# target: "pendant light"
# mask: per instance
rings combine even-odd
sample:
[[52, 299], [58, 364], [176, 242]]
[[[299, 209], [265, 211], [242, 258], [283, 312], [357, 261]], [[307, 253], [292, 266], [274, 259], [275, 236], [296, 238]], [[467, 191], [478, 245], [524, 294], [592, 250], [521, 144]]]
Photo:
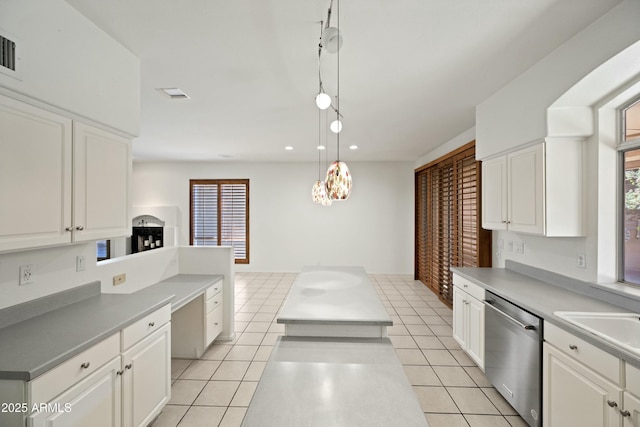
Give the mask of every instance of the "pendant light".
[[[340, 138], [341, 122], [340, 127], [336, 135], [337, 139], [337, 160], [333, 162], [327, 171], [326, 182], [328, 195], [331, 200], [347, 200], [350, 195], [352, 184], [352, 178], [349, 169], [345, 163], [341, 161], [339, 157], [340, 153]], [[339, 122], [340, 116], [340, 53], [337, 49], [337, 74], [336, 121]], [[337, 0], [337, 29], [339, 35], [340, 23], [340, 2]], [[339, 127], [336, 124], [336, 129]]]
[[[312, 199], [314, 203], [320, 204], [323, 206], [331, 206], [332, 202], [328, 196], [326, 183], [321, 180], [321, 151], [319, 147], [321, 146], [321, 110], [326, 110], [331, 104], [331, 98], [323, 90], [320, 69], [320, 62], [322, 45], [320, 43], [318, 53], [318, 73], [320, 92], [316, 98], [316, 103], [320, 109], [318, 112], [318, 144], [316, 148], [318, 155], [318, 179], [314, 184], [312, 188]], [[320, 22], [321, 31], [320, 38], [322, 42], [322, 33], [323, 23]], [[328, 100], [325, 106], [325, 96]]]
[[327, 187], [325, 182], [321, 180], [321, 151], [319, 148], [321, 145], [321, 113], [319, 109], [318, 114], [318, 144], [317, 148], [318, 156], [318, 179], [315, 183], [312, 188], [312, 199], [314, 203], [320, 204], [323, 206], [331, 206], [332, 202], [328, 195], [327, 191]]

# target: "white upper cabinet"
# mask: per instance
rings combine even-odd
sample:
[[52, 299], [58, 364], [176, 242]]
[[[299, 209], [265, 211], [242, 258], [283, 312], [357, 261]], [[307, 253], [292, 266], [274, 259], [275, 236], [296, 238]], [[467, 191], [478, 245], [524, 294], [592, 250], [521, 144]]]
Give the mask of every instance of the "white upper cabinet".
[[130, 235], [131, 225], [129, 211], [130, 202], [129, 181], [131, 166], [130, 141], [126, 139], [81, 123], [74, 122], [74, 241], [83, 241]]
[[0, 97], [0, 201], [0, 251], [59, 244], [70, 242], [70, 233], [65, 229], [71, 226], [72, 148], [72, 120], [9, 98]]
[[584, 236], [583, 157], [583, 141], [579, 139], [553, 139], [483, 162], [482, 187], [483, 209], [482, 223], [484, 229], [505, 230], [530, 234], [550, 236]]
[[77, 122], [58, 114], [6, 97], [0, 96], [0, 217], [0, 252], [123, 236], [130, 232], [130, 198], [129, 185], [131, 170], [131, 145], [129, 140]]

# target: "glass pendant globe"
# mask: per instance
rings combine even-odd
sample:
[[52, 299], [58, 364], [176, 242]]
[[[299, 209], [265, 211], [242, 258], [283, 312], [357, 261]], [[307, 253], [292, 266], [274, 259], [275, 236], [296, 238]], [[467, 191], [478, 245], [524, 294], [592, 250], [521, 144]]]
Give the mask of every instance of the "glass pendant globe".
[[317, 180], [312, 189], [312, 198], [314, 203], [318, 203], [324, 206], [331, 206], [332, 202], [327, 193], [327, 189], [324, 181]]
[[316, 105], [317, 105], [319, 109], [324, 110], [328, 108], [331, 104], [331, 97], [327, 94], [323, 92], [320, 92], [316, 97]]
[[341, 132], [342, 128], [342, 124], [340, 120], [335, 120], [330, 124], [330, 128], [332, 132], [337, 133]]
[[334, 27], [329, 27], [324, 30], [322, 37], [322, 44], [326, 51], [330, 53], [336, 53], [341, 47], [343, 43], [343, 39], [342, 34], [338, 28]]
[[328, 197], [332, 200], [347, 200], [350, 194], [352, 183], [352, 177], [346, 163], [339, 161], [334, 161], [327, 171], [326, 182]]

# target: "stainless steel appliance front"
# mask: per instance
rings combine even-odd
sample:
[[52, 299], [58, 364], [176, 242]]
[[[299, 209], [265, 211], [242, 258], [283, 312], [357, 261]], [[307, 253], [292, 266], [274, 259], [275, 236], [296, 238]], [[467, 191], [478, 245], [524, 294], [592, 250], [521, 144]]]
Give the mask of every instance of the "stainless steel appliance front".
[[531, 427], [538, 427], [542, 426], [541, 405], [542, 321], [543, 320], [510, 302], [488, 291], [485, 302], [485, 373], [493, 385]]

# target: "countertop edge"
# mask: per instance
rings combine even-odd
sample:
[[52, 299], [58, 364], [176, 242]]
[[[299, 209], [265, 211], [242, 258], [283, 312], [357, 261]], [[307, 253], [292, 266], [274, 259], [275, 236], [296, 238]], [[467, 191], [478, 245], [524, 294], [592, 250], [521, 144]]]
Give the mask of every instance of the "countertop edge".
[[[582, 339], [640, 369], [640, 357], [623, 349], [618, 347], [611, 343], [562, 319], [527, 304], [523, 304], [517, 297], [501, 289], [496, 288], [466, 273], [459, 268], [452, 267], [451, 271], [456, 274], [493, 293], [510, 301], [550, 323], [564, 330], [573, 334]], [[591, 299], [595, 301], [600, 301], [596, 298], [590, 296], [586, 296], [565, 288], [527, 276], [517, 272], [507, 270], [509, 273], [525, 277], [529, 280], [539, 282], [540, 286], [549, 286], [566, 293], [568, 296], [573, 295], [581, 295], [581, 297]], [[630, 310], [620, 307], [619, 312], [628, 312]], [[601, 301], [604, 304], [613, 305], [607, 302]]]

